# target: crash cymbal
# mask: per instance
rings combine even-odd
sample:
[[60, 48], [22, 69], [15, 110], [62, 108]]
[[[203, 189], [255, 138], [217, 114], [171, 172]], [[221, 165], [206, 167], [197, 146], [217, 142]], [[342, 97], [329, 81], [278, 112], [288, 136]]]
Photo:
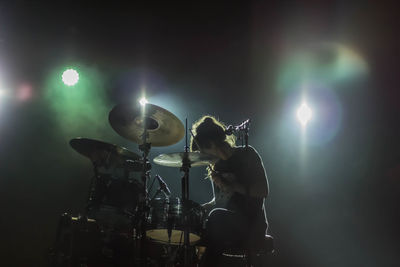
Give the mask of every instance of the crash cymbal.
[[184, 134], [184, 127], [182, 123], [175, 115], [163, 108], [152, 104], [146, 104], [145, 106], [125, 104], [119, 104], [112, 109], [109, 114], [109, 121], [113, 129], [121, 136], [138, 144], [143, 144], [143, 140], [142, 136], [144, 132], [145, 125], [147, 125], [147, 136], [146, 143], [151, 143], [152, 146], [166, 146], [174, 144], [183, 138]]
[[135, 161], [139, 161], [141, 159], [140, 156], [135, 153], [130, 151], [126, 148], [100, 141], [91, 139], [78, 137], [70, 140], [71, 147], [79, 153], [100, 165], [115, 166], [121, 167], [125, 166], [127, 160]]
[[184, 160], [187, 159], [191, 166], [191, 167], [195, 167], [208, 165], [217, 160], [217, 158], [211, 155], [206, 154], [198, 152], [180, 152], [176, 153], [162, 154], [154, 158], [154, 162], [157, 164], [164, 166], [171, 167], [182, 167]]

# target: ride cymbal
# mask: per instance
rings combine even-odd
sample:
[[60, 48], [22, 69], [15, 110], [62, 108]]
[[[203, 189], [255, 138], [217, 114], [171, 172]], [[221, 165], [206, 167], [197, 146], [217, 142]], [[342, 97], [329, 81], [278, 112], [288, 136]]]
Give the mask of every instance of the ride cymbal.
[[151, 143], [152, 146], [166, 146], [174, 144], [181, 140], [184, 135], [184, 127], [181, 121], [173, 114], [167, 110], [156, 105], [150, 104], [143, 105], [145, 106], [125, 104], [118, 104], [109, 112], [109, 121], [112, 127], [119, 135], [140, 145], [143, 144], [143, 139], [144, 129], [147, 128], [147, 134], [146, 143]]
[[210, 164], [218, 159], [218, 158], [214, 157], [214, 156], [198, 152], [179, 152], [177, 153], [161, 154], [154, 158], [154, 162], [159, 165], [170, 167], [182, 167], [183, 163], [185, 162], [190, 163], [191, 168], [192, 167], [205, 166]]

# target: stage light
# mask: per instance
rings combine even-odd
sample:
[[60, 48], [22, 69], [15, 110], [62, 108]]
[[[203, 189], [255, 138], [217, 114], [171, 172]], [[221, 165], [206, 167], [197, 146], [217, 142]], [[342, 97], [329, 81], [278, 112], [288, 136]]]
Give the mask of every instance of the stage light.
[[139, 101], [139, 102], [141, 106], [145, 106], [148, 102], [148, 100], [144, 97], [142, 97]]
[[64, 71], [62, 75], [62, 81], [63, 81], [65, 85], [69, 86], [73, 86], [77, 84], [79, 80], [79, 75], [77, 71], [73, 69], [68, 69]]
[[310, 121], [312, 114], [312, 112], [310, 108], [308, 107], [306, 103], [303, 103], [297, 111], [297, 117], [300, 122], [304, 128], [309, 121]]

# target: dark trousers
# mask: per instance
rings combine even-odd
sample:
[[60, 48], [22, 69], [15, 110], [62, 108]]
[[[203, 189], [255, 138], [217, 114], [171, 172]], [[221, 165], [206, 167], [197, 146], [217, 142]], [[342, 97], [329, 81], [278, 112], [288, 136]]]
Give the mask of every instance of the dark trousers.
[[247, 216], [239, 213], [224, 209], [218, 209], [211, 210], [206, 223], [206, 227], [203, 240], [204, 244], [207, 248], [202, 260], [202, 266], [218, 266], [218, 260], [226, 248], [238, 248], [243, 247], [256, 236], [265, 236], [265, 231], [267, 226], [263, 217], [257, 218]]

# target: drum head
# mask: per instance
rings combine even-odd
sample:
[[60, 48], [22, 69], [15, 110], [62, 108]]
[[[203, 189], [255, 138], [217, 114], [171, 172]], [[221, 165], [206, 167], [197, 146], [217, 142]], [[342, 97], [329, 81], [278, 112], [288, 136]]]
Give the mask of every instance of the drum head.
[[[166, 229], [152, 229], [154, 230], [150, 230], [146, 231], [146, 234], [149, 239], [154, 242], [166, 244], [177, 245], [183, 245], [184, 239], [184, 231], [178, 230], [172, 230], [171, 233], [171, 238], [169, 241], [168, 234], [168, 230]], [[196, 234], [192, 233], [189, 234], [190, 245], [194, 245], [196, 243], [200, 240], [200, 236]]]

